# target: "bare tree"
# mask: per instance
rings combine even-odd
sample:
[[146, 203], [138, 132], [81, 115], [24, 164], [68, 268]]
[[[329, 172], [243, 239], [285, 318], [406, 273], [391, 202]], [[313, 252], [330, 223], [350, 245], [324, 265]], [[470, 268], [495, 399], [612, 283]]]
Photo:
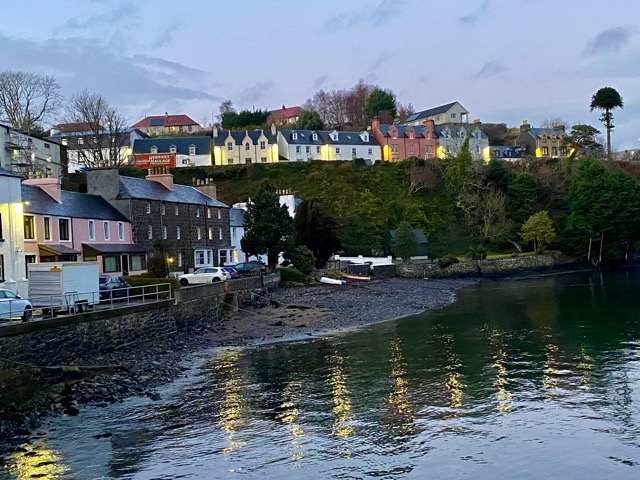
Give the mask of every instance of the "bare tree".
[[436, 166], [435, 163], [423, 160], [417, 161], [412, 164], [409, 171], [409, 193], [414, 193], [423, 189], [430, 190], [436, 187], [441, 178]]
[[414, 114], [415, 110], [412, 104], [410, 103], [405, 105], [401, 104], [398, 104], [397, 111], [397, 123], [401, 124], [407, 121], [408, 117]]
[[219, 124], [220, 123], [222, 122], [222, 118], [225, 113], [230, 111], [234, 111], [235, 112], [232, 101], [229, 99], [227, 99], [220, 104], [219, 109], [219, 114], [215, 116]]
[[4, 116], [14, 128], [30, 133], [34, 131], [42, 131], [42, 123], [51, 119], [58, 109], [61, 101], [60, 87], [54, 78], [26, 72], [4, 71], [0, 73], [0, 115]]
[[101, 94], [92, 94], [86, 90], [73, 95], [68, 106], [67, 118], [69, 122], [82, 124], [82, 134], [74, 137], [77, 143], [77, 163], [82, 166], [92, 167], [105, 166], [118, 166], [128, 163], [130, 152], [130, 132], [126, 120]]
[[505, 194], [492, 188], [477, 185], [465, 191], [459, 195], [456, 205], [461, 209], [464, 214], [469, 232], [472, 237], [481, 244], [502, 239], [511, 231], [512, 224], [506, 215], [507, 198]]
[[366, 83], [364, 79], [360, 79], [356, 85], [346, 92], [344, 99], [345, 105], [345, 109], [346, 123], [350, 125], [352, 129], [358, 131], [366, 129], [369, 123], [369, 119], [366, 110], [367, 103], [374, 86]]

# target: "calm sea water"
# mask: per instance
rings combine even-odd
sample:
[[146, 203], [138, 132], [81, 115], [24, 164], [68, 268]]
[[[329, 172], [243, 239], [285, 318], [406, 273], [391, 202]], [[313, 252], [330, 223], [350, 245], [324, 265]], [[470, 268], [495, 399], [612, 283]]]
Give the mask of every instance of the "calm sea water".
[[457, 304], [437, 312], [369, 327], [363, 330], [297, 344], [278, 344], [251, 349], [230, 349], [211, 352], [191, 375], [162, 390], [163, 400], [136, 399], [104, 408], [87, 408], [77, 417], [61, 417], [23, 452], [11, 456], [1, 478], [125, 478], [148, 479], [200, 478], [285, 479], [427, 479], [571, 479], [640, 479], [640, 271], [604, 275], [578, 274], [514, 281], [488, 282], [460, 291]]

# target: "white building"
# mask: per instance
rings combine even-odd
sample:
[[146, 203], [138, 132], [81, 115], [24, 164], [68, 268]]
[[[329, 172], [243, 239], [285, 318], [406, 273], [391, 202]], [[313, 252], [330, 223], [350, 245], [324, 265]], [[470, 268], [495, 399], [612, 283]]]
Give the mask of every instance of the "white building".
[[32, 136], [5, 124], [0, 124], [0, 166], [9, 172], [27, 178], [29, 175], [47, 177], [61, 178], [67, 174], [67, 156], [62, 154], [61, 144]]
[[407, 118], [405, 125], [423, 125], [423, 122], [427, 120], [433, 120], [435, 125], [440, 125], [448, 123], [469, 123], [469, 113], [458, 101], [443, 105], [415, 113]]
[[377, 141], [371, 133], [367, 131], [358, 132], [314, 130], [283, 130], [278, 132], [278, 148], [281, 160], [292, 161], [324, 160], [329, 161], [351, 160], [361, 158], [370, 164], [381, 160], [381, 148]]
[[8, 171], [0, 167], [0, 237], [4, 240], [0, 242], [0, 280], [3, 288], [9, 289], [20, 295], [26, 295], [26, 269], [24, 249], [24, 227], [23, 206], [21, 192], [21, 178], [8, 172]]

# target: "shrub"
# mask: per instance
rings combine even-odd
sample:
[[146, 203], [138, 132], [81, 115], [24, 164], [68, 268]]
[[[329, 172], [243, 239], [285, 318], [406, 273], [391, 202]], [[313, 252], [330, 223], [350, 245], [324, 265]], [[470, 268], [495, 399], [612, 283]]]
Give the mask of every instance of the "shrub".
[[303, 245], [299, 245], [288, 250], [285, 254], [285, 258], [290, 261], [294, 266], [294, 267], [305, 275], [308, 275], [312, 273], [315, 267], [315, 258], [310, 249]]
[[[149, 285], [166, 284], [170, 284], [170, 290], [173, 291], [179, 288], [179, 281], [175, 278], [156, 278], [140, 275], [135, 276], [124, 276], [125, 281], [129, 283], [133, 287], [140, 287]], [[131, 296], [142, 295], [144, 289], [140, 288], [131, 288], [130, 293]], [[144, 294], [150, 294], [152, 290], [150, 289], [146, 289]], [[168, 298], [166, 293], [160, 297]]]
[[306, 275], [301, 272], [297, 269], [293, 267], [287, 267], [285, 268], [280, 268], [279, 271], [281, 275], [281, 281], [289, 281], [293, 282], [304, 283], [307, 279]]
[[451, 265], [459, 262], [458, 258], [454, 255], [452, 254], [448, 254], [438, 260], [438, 264], [440, 268], [445, 268]]

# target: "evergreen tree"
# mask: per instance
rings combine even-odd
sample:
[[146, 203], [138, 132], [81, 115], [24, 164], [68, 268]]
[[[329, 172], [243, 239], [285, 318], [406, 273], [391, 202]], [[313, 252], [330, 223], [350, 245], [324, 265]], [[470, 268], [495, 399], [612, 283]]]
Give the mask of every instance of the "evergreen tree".
[[295, 124], [292, 128], [296, 129], [305, 130], [321, 130], [325, 127], [318, 112], [312, 109], [306, 109], [301, 112], [299, 117]]
[[448, 167], [445, 173], [445, 186], [446, 190], [451, 196], [456, 197], [464, 191], [471, 177], [473, 162], [473, 158], [469, 146], [469, 139], [465, 138], [459, 153]]
[[279, 198], [273, 187], [267, 185], [262, 188], [254, 202], [249, 203], [244, 219], [245, 234], [241, 241], [242, 250], [249, 255], [267, 254], [268, 266], [273, 271], [277, 264], [278, 256], [287, 246], [292, 233], [292, 220], [289, 215], [287, 207], [280, 205]]
[[408, 222], [400, 222], [400, 224], [396, 232], [392, 247], [395, 254], [401, 258], [402, 258], [405, 263], [409, 262], [411, 256], [417, 255], [418, 247], [418, 240], [414, 231]]
[[340, 250], [341, 246], [337, 223], [335, 217], [327, 212], [322, 203], [316, 200], [305, 201], [305, 199], [298, 207], [294, 220], [294, 228], [296, 235], [296, 245], [304, 245], [310, 249], [315, 258], [316, 264], [316, 268], [323, 268], [328, 260], [332, 255]]
[[382, 123], [392, 123], [396, 117], [397, 109], [395, 97], [391, 91], [379, 88], [375, 88], [370, 94], [366, 106], [366, 112], [369, 118], [381, 117]]
[[590, 110], [598, 109], [603, 111], [600, 119], [603, 123], [605, 125], [607, 137], [607, 160], [611, 161], [611, 138], [610, 134], [614, 127], [612, 110], [616, 108], [623, 108], [623, 100], [617, 90], [611, 87], [605, 87], [598, 90], [592, 97], [590, 105]]

